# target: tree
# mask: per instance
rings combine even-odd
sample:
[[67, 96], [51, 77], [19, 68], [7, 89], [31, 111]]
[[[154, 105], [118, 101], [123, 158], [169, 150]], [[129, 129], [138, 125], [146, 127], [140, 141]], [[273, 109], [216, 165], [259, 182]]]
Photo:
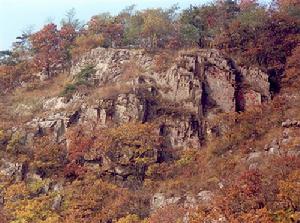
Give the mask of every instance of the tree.
[[76, 12], [75, 8], [71, 8], [73, 9], [68, 10], [65, 15], [65, 19], [64, 17], [61, 21], [61, 25], [62, 27], [65, 26], [71, 26], [74, 30], [79, 31], [83, 26], [81, 20], [80, 22], [78, 18], [76, 18]]
[[279, 192], [280, 190], [278, 197], [280, 200], [284, 202], [285, 208], [286, 209], [290, 209], [293, 211], [300, 211], [300, 183], [299, 185], [300, 179], [300, 172], [299, 170], [295, 170], [290, 174], [289, 175], [286, 180], [281, 180], [279, 183]]
[[190, 32], [190, 30], [194, 30], [194, 32], [197, 31], [198, 40], [197, 38], [195, 41], [199, 47], [203, 47], [207, 46], [208, 39], [212, 39], [219, 28], [218, 19], [218, 9], [216, 5], [214, 4], [210, 4], [212, 5], [204, 5], [200, 7], [191, 6], [189, 9], [184, 10], [182, 14], [181, 13], [180, 21], [184, 28], [185, 26], [190, 27], [186, 31]]
[[31, 43], [35, 54], [34, 57], [34, 64], [37, 70], [44, 72], [46, 75], [50, 76], [57, 72], [57, 71], [62, 69], [63, 64], [64, 60], [64, 50], [61, 46], [61, 40], [59, 32], [55, 24], [51, 23], [52, 24], [45, 25], [41, 30], [34, 34], [30, 37]]
[[74, 42], [74, 46], [71, 50], [72, 59], [76, 59], [75, 60], [83, 54], [91, 50], [92, 49], [102, 46], [103, 48], [105, 40], [102, 34], [85, 34], [85, 33], [76, 37], [75, 41]]
[[33, 151], [33, 159], [31, 164], [36, 173], [37, 173], [42, 177], [49, 177], [55, 175], [60, 175], [60, 172], [64, 166], [66, 157], [66, 152], [64, 147], [54, 142], [48, 137], [43, 137], [39, 139], [38, 139], [34, 142]]
[[288, 57], [283, 80], [283, 85], [290, 87], [288, 88], [294, 90], [298, 89], [299, 85], [299, 81], [298, 80], [300, 76], [300, 65], [299, 61], [300, 55], [300, 44], [298, 44], [297, 47], [294, 48], [290, 57]]
[[94, 15], [88, 23], [88, 33], [93, 35], [94, 34], [101, 34], [104, 38], [105, 42], [105, 46], [109, 47], [113, 47], [120, 46], [122, 42], [124, 30], [123, 24], [118, 21], [117, 18], [112, 16], [108, 13], [105, 13], [95, 16]]
[[13, 43], [13, 50], [12, 50], [14, 58], [19, 62], [23, 61], [30, 60], [30, 59], [32, 55], [32, 48], [30, 40], [30, 36], [32, 35], [33, 30], [33, 26], [29, 26], [24, 30], [20, 36], [16, 37], [17, 41]]
[[217, 39], [216, 42], [217, 47], [238, 58], [239, 62], [245, 65], [250, 65], [255, 64], [261, 67], [267, 71], [269, 75], [269, 79], [271, 83], [271, 91], [277, 93], [280, 88], [280, 82], [285, 66], [287, 58], [298, 44], [300, 35], [300, 21], [286, 14], [275, 12], [268, 16], [268, 12], [264, 12], [264, 8], [253, 8], [252, 10], [246, 11], [239, 15]]
[[112, 184], [103, 181], [92, 176], [88, 176], [82, 180], [76, 180], [70, 184], [66, 186], [65, 191], [65, 204], [69, 206], [65, 211], [64, 215], [65, 217], [65, 222], [79, 223], [84, 222], [112, 222], [112, 220], [119, 218], [127, 212], [129, 203], [129, 192], [125, 189], [119, 188]]
[[247, 171], [242, 174], [236, 181], [233, 185], [229, 186], [224, 192], [224, 196], [219, 202], [219, 206], [225, 216], [229, 219], [231, 218], [234, 219], [238, 216], [243, 213], [248, 213], [254, 210], [258, 210], [259, 209], [264, 208], [265, 203], [263, 187], [261, 174], [255, 170], [253, 171]]
[[75, 41], [78, 34], [77, 35], [76, 29], [73, 25], [69, 23], [63, 25], [59, 32], [60, 40], [60, 46], [58, 46], [62, 49], [63, 53], [63, 59], [65, 63], [64, 67], [70, 68], [71, 66], [72, 55], [71, 52], [75, 44]]
[[168, 36], [172, 30], [172, 23], [170, 19], [169, 14], [161, 9], [149, 9], [142, 12], [141, 15], [143, 19], [143, 24], [141, 32], [142, 36], [145, 38], [146, 42], [146, 47], [148, 44], [150, 48], [157, 48], [158, 46], [162, 46]]

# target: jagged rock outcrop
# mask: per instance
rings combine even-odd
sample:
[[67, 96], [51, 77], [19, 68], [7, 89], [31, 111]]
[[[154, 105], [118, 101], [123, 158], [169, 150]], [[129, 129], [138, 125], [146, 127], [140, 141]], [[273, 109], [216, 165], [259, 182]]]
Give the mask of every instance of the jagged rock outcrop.
[[[89, 100], [89, 95], [75, 95], [67, 102], [62, 98], [53, 98], [44, 103], [44, 108], [53, 111], [47, 118], [34, 120], [30, 123], [41, 130], [50, 128], [54, 131], [54, 135], [57, 141], [63, 140], [63, 136], [70, 123], [85, 122], [93, 122], [104, 127], [113, 124], [117, 125], [133, 121], [147, 122], [155, 120], [161, 122], [160, 134], [169, 139], [169, 147], [199, 146], [205, 137], [205, 122], [215, 115], [221, 112], [231, 112], [251, 109], [254, 106], [258, 106], [264, 101], [270, 99], [268, 76], [257, 68], [238, 67], [232, 59], [228, 58], [216, 50], [200, 50], [181, 54], [170, 64], [168, 69], [161, 71], [155, 69], [157, 58], [141, 50], [111, 49], [97, 48], [83, 56], [71, 69], [71, 75], [76, 76], [86, 65], [93, 65], [96, 71], [90, 79], [96, 87], [100, 89], [104, 86], [108, 87], [115, 84], [120, 87], [109, 89], [105, 88], [105, 97], [98, 95], [91, 104], [85, 102]], [[134, 67], [139, 69], [128, 69], [128, 66]], [[122, 86], [126, 86], [126, 91], [122, 90]], [[61, 112], [68, 109], [67, 113]]]
[[[83, 56], [71, 69], [71, 75], [75, 78], [88, 65], [96, 69], [86, 81], [86, 86], [80, 86], [73, 95], [53, 97], [44, 101], [42, 115], [33, 119], [20, 128], [12, 131], [12, 136], [18, 132], [22, 133], [17, 141], [26, 147], [31, 154], [36, 147], [34, 137], [51, 136], [50, 141], [64, 150], [63, 159], [66, 174], [64, 178], [72, 180], [77, 177], [72, 168], [89, 172], [104, 180], [125, 187], [133, 189], [140, 189], [152, 167], [156, 168], [163, 162], [174, 161], [184, 149], [200, 148], [209, 138], [208, 134], [212, 131], [210, 123], [218, 114], [244, 111], [260, 105], [270, 99], [268, 76], [258, 68], [250, 68], [240, 67], [232, 60], [216, 50], [200, 50], [178, 54], [164, 69], [156, 69], [158, 57], [140, 50], [114, 49], [97, 48]], [[298, 121], [292, 121], [288, 120], [281, 125], [285, 128], [282, 139], [267, 144], [264, 149], [254, 149], [241, 160], [249, 169], [259, 169], [265, 159], [277, 157], [285, 154], [299, 157], [300, 152], [298, 147], [284, 152], [284, 146], [292, 143], [295, 138], [291, 131], [300, 126]], [[192, 209], [200, 205], [208, 209], [212, 208], [216, 192], [200, 189], [197, 194], [184, 190], [177, 194], [157, 193], [148, 201], [149, 212], [171, 205], [178, 205], [187, 209]], [[45, 178], [43, 171], [37, 171], [32, 165], [3, 158], [0, 162], [0, 173], [18, 181], [40, 182]], [[116, 129], [128, 126], [129, 122], [150, 123], [155, 123], [155, 136], [159, 143], [147, 144], [144, 149], [143, 143], [136, 143], [144, 136], [143, 142], [148, 141], [148, 131], [141, 134], [142, 125], [133, 124], [139, 128], [134, 138], [126, 138], [126, 143], [114, 139], [111, 135], [119, 135], [113, 132], [107, 139], [104, 133], [110, 131], [106, 128]], [[66, 198], [62, 189], [56, 189], [52, 183], [48, 183], [35, 193], [45, 194], [50, 191], [56, 193], [50, 208], [59, 212]], [[83, 141], [90, 136], [93, 143], [86, 142], [83, 146], [79, 143], [79, 149], [71, 144], [77, 136]], [[77, 125], [82, 132], [87, 131], [86, 138], [73, 134]], [[108, 138], [117, 143], [106, 147], [99, 142], [108, 142]], [[123, 132], [132, 134], [134, 127], [121, 129], [121, 135]], [[0, 141], [3, 148], [10, 143]], [[223, 222], [223, 215], [215, 222]], [[186, 212], [186, 223], [190, 212]], [[224, 187], [220, 180], [219, 187]], [[74, 154], [80, 154], [73, 159]], [[93, 133], [98, 131], [98, 135]]]
[[[77, 93], [67, 100], [62, 97], [48, 99], [43, 106], [48, 112], [42, 117], [36, 117], [25, 126], [32, 130], [33, 137], [51, 134], [55, 142], [67, 144], [65, 136], [70, 126], [82, 123], [104, 127], [111, 127], [130, 122], [158, 122], [160, 136], [164, 136], [164, 147], [169, 148], [199, 148], [205, 140], [210, 119], [222, 112], [232, 112], [251, 109], [253, 106], [257, 106], [270, 98], [268, 78], [265, 73], [256, 68], [238, 67], [232, 59], [228, 58], [216, 50], [201, 50], [181, 54], [170, 64], [168, 68], [160, 71], [155, 68], [157, 58], [141, 50], [111, 49], [97, 48], [83, 56], [81, 60], [73, 66], [71, 74], [74, 76], [88, 65], [93, 65], [96, 71], [89, 80], [93, 82], [95, 95]], [[111, 171], [122, 178], [128, 178], [128, 176], [137, 176], [136, 169], [125, 165], [112, 164], [113, 157], [101, 157], [102, 172]], [[85, 157], [85, 164], [94, 168], [98, 168], [99, 164], [98, 156]], [[253, 153], [248, 160], [256, 159]], [[155, 163], [158, 155], [152, 155]], [[127, 68], [133, 66], [135, 70]], [[102, 90], [100, 94], [96, 92]]]
[[207, 190], [203, 190], [198, 193], [199, 194], [193, 195], [189, 194], [181, 195], [173, 195], [171, 196], [164, 193], [158, 193], [154, 194], [151, 200], [151, 210], [154, 211], [158, 209], [162, 208], [168, 205], [176, 204], [178, 205], [182, 205], [186, 208], [194, 208], [198, 206], [199, 204], [206, 207], [207, 208], [211, 207], [214, 197], [214, 196], [213, 192]]

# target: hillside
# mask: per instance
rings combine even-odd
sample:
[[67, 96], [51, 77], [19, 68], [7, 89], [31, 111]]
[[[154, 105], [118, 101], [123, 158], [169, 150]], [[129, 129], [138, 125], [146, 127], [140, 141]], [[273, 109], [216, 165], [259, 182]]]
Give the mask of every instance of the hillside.
[[[23, 35], [12, 51], [2, 52], [0, 74], [0, 223], [72, 223], [177, 223], [244, 223], [300, 222], [300, 61], [300, 38], [299, 5], [297, 1], [278, 1], [275, 7], [266, 8], [253, 1], [230, 2], [226, 1], [187, 9], [179, 14], [180, 19], [168, 17], [175, 13], [175, 8], [167, 10], [124, 11], [115, 17], [93, 16], [86, 28], [77, 29], [75, 16], [71, 14], [59, 30], [55, 24], [48, 24], [36, 33]], [[188, 39], [175, 32], [186, 25], [193, 26]], [[142, 28], [139, 36], [134, 32]]]

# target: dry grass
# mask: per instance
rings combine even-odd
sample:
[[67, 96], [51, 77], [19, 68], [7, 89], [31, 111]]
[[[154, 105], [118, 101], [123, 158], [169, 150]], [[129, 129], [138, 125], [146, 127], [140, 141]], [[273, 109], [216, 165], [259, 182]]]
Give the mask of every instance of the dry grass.
[[109, 85], [101, 87], [97, 89], [93, 92], [91, 96], [89, 96], [88, 101], [89, 103], [93, 103], [98, 99], [112, 99], [116, 97], [121, 94], [124, 94], [129, 93], [133, 91], [133, 87], [132, 85], [127, 83], [123, 84], [117, 83], [118, 84]]
[[11, 94], [4, 97], [0, 98], [0, 119], [1, 125], [9, 125], [13, 119], [13, 124], [16, 125], [16, 123], [21, 123], [29, 120], [40, 112], [42, 112], [43, 101], [44, 99], [57, 96], [62, 90], [69, 79], [67, 74], [60, 74], [52, 79], [44, 82], [37, 81], [28, 83], [25, 87], [15, 89]]
[[154, 57], [154, 71], [159, 72], [157, 73], [165, 72], [170, 68], [173, 63], [175, 63], [176, 59], [178, 55], [178, 54], [172, 51], [163, 51], [161, 52], [155, 56]]
[[129, 61], [129, 62], [122, 64], [122, 73], [120, 79], [120, 80], [125, 81], [127, 81], [133, 79], [141, 74], [145, 72], [145, 70], [134, 61]]

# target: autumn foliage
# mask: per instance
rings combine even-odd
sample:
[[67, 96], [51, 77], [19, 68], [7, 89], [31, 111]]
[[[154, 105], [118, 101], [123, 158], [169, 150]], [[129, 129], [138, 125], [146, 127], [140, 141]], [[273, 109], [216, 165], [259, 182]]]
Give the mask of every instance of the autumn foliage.
[[[115, 48], [143, 49], [135, 52], [153, 56], [153, 71], [163, 75], [176, 63], [175, 59], [180, 49], [216, 49], [232, 58], [241, 66], [255, 66], [267, 73], [273, 99], [248, 111], [217, 114], [207, 117], [199, 116], [199, 123], [211, 131], [203, 131], [204, 143], [198, 148], [173, 148], [161, 135], [159, 127], [165, 116], [153, 120], [152, 114], [159, 111], [149, 95], [142, 106], [153, 106], [153, 111], [147, 115], [147, 123], [132, 122], [131, 118], [116, 122], [114, 111], [105, 110], [105, 115], [95, 109], [92, 116], [105, 116], [107, 127], [97, 120], [90, 120], [83, 115], [73, 123], [60, 120], [65, 126], [63, 138], [54, 133], [57, 123], [43, 119], [52, 111], [71, 119], [68, 113], [51, 107], [44, 112], [40, 111], [38, 122], [49, 125], [49, 131], [42, 131], [42, 127], [33, 128], [31, 120], [17, 120], [10, 116], [0, 121], [0, 223], [87, 223], [175, 223], [179, 222], [204, 223], [218, 222], [240, 223], [285, 223], [300, 222], [300, 180], [299, 133], [298, 122], [287, 130], [283, 130], [282, 122], [294, 115], [299, 121], [300, 53], [300, 6], [298, 0], [275, 0], [267, 7], [254, 0], [221, 0], [198, 6], [192, 6], [182, 11], [176, 6], [165, 9], [159, 8], [139, 10], [132, 6], [125, 9], [116, 15], [106, 13], [93, 16], [82, 25], [71, 10], [60, 26], [53, 23], [47, 24], [35, 33], [27, 32], [18, 37], [11, 50], [0, 52], [0, 84], [1, 110], [14, 111], [21, 107], [29, 108], [34, 107], [25, 103], [28, 92], [35, 87], [47, 89], [47, 95], [41, 95], [33, 90], [34, 98], [38, 98], [40, 109], [50, 97], [48, 86], [55, 83], [55, 75], [66, 74], [65, 82], [59, 84], [55, 99], [68, 109], [76, 92], [80, 100], [79, 104], [74, 103], [79, 115], [92, 103], [108, 102], [109, 106], [119, 106], [112, 98], [121, 94], [128, 94], [132, 89], [127, 82], [134, 80], [139, 74], [146, 73], [136, 61], [125, 61], [121, 66], [120, 84], [114, 84], [97, 89], [90, 81], [97, 73], [98, 65], [90, 62], [70, 79], [70, 70], [85, 54], [98, 47]], [[152, 203], [155, 192], [165, 195], [162, 207], [154, 210]], [[214, 194], [207, 204], [202, 203], [199, 194], [204, 190]], [[155, 79], [149, 78], [150, 82], [144, 85], [159, 99], [164, 99], [149, 86]], [[277, 138], [279, 149], [270, 150], [268, 142]], [[175, 203], [173, 199], [166, 200], [168, 196], [179, 198]], [[40, 76], [49, 78], [41, 84]], [[176, 128], [171, 134], [182, 134]], [[95, 98], [88, 95], [95, 90]], [[19, 131], [21, 126], [26, 126], [24, 131]], [[21, 101], [15, 96], [20, 92]], [[5, 103], [7, 98], [14, 103]], [[195, 71], [195, 78], [201, 78]], [[128, 58], [125, 52], [121, 57]], [[251, 163], [251, 154], [255, 161]], [[137, 81], [144, 82], [142, 77]], [[182, 68], [178, 65], [174, 70]]]

